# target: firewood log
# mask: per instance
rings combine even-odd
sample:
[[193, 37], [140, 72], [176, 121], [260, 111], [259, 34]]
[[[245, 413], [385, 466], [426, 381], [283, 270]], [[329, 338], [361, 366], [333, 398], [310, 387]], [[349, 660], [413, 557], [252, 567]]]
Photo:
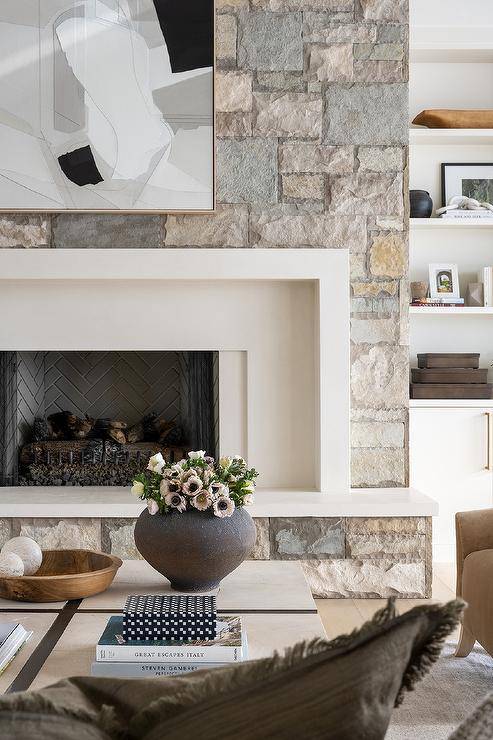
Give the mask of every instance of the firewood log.
[[68, 427], [73, 437], [76, 439], [85, 439], [89, 435], [93, 428], [96, 421], [87, 416], [84, 419], [76, 418], [74, 424]]
[[114, 441], [120, 444], [126, 444], [126, 436], [124, 432], [120, 429], [115, 429], [111, 428], [107, 430], [107, 436]]
[[127, 423], [123, 421], [115, 420], [110, 420], [108, 424], [109, 428], [114, 429], [120, 429], [122, 430], [127, 428]]
[[156, 413], [154, 412], [144, 417], [142, 421], [144, 433], [144, 440], [149, 441], [159, 441], [161, 444], [165, 439], [170, 430], [174, 427], [174, 422], [169, 422], [163, 417], [158, 417]]
[[167, 437], [171, 431], [174, 427], [174, 422], [163, 422], [158, 425], [158, 442], [163, 445]]
[[77, 417], [67, 411], [62, 411], [48, 416], [47, 421], [51, 429], [51, 439], [69, 439], [69, 426], [74, 425]]
[[139, 442], [144, 441], [144, 427], [141, 421], [130, 428], [127, 433], [127, 439], [128, 443], [135, 443]]

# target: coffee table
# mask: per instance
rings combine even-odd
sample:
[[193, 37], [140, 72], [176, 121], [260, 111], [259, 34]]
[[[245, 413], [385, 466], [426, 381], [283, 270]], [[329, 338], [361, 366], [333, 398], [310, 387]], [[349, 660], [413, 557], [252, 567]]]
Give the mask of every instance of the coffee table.
[[[111, 586], [106, 592], [87, 599], [51, 604], [30, 604], [0, 600], [0, 622], [18, 621], [35, 634], [0, 678], [0, 692], [10, 692], [41, 688], [69, 676], [90, 674], [90, 667], [95, 655], [95, 646], [110, 616], [121, 612], [127, 594], [170, 593], [169, 582], [143, 561], [125, 561]], [[269, 656], [276, 650], [280, 651], [298, 641], [326, 635], [300, 564], [296, 562], [276, 561], [245, 561], [238, 569], [224, 579], [217, 594], [218, 612], [224, 614], [240, 614], [247, 630], [250, 659]]]

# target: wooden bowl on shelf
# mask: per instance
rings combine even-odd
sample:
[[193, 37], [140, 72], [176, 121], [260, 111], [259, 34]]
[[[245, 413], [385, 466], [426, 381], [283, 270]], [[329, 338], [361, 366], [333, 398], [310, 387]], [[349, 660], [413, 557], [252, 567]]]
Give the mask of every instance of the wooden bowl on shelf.
[[89, 597], [106, 590], [111, 584], [122, 562], [120, 558], [100, 552], [81, 549], [71, 550], [44, 550], [42, 563], [36, 574], [30, 576], [0, 577], [0, 597], [9, 600], [28, 602], [56, 602]]

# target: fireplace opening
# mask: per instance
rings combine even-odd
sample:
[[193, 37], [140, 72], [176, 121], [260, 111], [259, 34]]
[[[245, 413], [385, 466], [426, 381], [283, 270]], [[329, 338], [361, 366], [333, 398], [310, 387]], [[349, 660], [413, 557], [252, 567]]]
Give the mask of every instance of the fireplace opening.
[[218, 452], [218, 352], [173, 352], [169, 351], [127, 352], [107, 351], [21, 352], [0, 352], [0, 486], [89, 486], [129, 485], [135, 473], [144, 469], [150, 456], [160, 451], [170, 463], [180, 459], [193, 449], [202, 449], [214, 457]]

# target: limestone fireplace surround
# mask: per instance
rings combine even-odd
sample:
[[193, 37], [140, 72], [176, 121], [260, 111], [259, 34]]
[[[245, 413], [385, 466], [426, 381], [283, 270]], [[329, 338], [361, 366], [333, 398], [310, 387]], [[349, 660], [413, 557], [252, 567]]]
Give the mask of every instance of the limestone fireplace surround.
[[[399, 595], [413, 597], [430, 594], [431, 516], [438, 512], [433, 501], [409, 489], [351, 491], [349, 481], [349, 282], [347, 250], [300, 249], [294, 250], [231, 249], [115, 250], [40, 250], [28, 253], [9, 250], [0, 253], [0, 351], [137, 350], [211, 350], [219, 352], [219, 448], [222, 453], [241, 453], [262, 473], [256, 504], [252, 511], [259, 532], [255, 558], [301, 559], [315, 593], [326, 597]], [[88, 545], [133, 557], [132, 523], [142, 507], [125, 489], [69, 488], [0, 488], [0, 537], [21, 532], [35, 536], [45, 546]]]

